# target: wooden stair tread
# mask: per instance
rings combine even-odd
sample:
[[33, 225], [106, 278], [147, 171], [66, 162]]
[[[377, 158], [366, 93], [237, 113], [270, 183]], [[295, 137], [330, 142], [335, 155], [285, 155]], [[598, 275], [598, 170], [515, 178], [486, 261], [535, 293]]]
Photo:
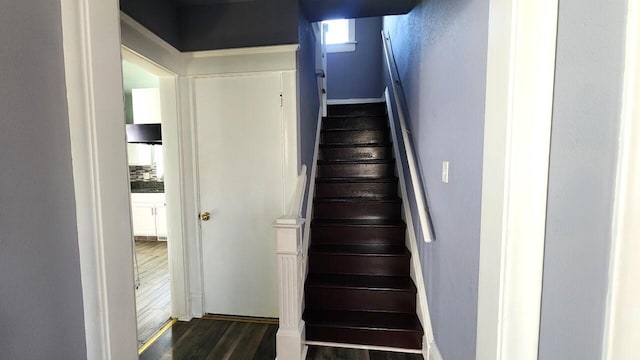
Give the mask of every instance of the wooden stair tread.
[[397, 313], [379, 312], [355, 311], [326, 311], [306, 309], [303, 316], [304, 320], [311, 325], [328, 326], [333, 327], [400, 331], [417, 332], [422, 333], [423, 329], [416, 315], [412, 314]]
[[394, 276], [379, 276], [357, 275], [331, 274], [310, 274], [307, 278], [305, 285], [307, 287], [338, 288], [363, 289], [372, 290], [400, 291], [411, 292], [415, 293], [417, 290], [410, 277]]
[[[375, 165], [380, 164], [389, 165], [394, 163], [394, 159], [332, 159], [326, 160], [318, 160], [318, 165]], [[359, 176], [352, 176], [357, 178]]]
[[394, 219], [314, 219], [311, 225], [312, 227], [317, 226], [339, 226], [382, 227], [406, 227], [405, 221]]
[[362, 132], [386, 132], [390, 131], [390, 127], [386, 127], [382, 128], [325, 128], [321, 129], [321, 132], [327, 133], [338, 132], [355, 132], [353, 133]]
[[327, 105], [327, 116], [346, 115], [381, 115], [386, 114], [387, 110], [386, 103], [384, 102], [378, 102], [374, 103], [345, 104]]
[[328, 165], [343, 164], [341, 165], [348, 164], [391, 164], [395, 163], [395, 159], [360, 159], [356, 160], [318, 160], [318, 165]]
[[399, 182], [398, 177], [392, 177], [316, 177], [316, 183], [388, 183]]
[[343, 255], [375, 256], [410, 256], [410, 253], [407, 248], [403, 245], [375, 244], [312, 244], [309, 249], [309, 254], [320, 254]]
[[391, 147], [393, 143], [389, 142], [386, 142], [388, 143], [374, 143], [368, 144], [364, 143], [342, 144], [319, 144], [319, 145], [321, 149], [332, 148], [362, 148], [375, 147], [382, 148]]
[[324, 198], [315, 197], [314, 202], [335, 203], [337, 204], [342, 203], [393, 203], [397, 204], [402, 202], [401, 198], [395, 197], [322, 197]]
[[370, 119], [371, 118], [385, 118], [385, 119], [389, 116], [385, 113], [381, 113], [375, 114], [376, 113], [368, 115], [366, 114], [342, 114], [330, 115], [323, 117], [323, 121], [335, 119], [356, 118]]

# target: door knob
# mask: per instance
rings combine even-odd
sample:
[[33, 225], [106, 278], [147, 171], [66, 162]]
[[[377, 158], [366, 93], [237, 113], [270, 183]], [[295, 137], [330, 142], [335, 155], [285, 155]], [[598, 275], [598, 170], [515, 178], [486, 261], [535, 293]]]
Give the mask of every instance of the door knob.
[[209, 212], [204, 212], [200, 215], [200, 219], [203, 221], [207, 221], [210, 220], [211, 216]]

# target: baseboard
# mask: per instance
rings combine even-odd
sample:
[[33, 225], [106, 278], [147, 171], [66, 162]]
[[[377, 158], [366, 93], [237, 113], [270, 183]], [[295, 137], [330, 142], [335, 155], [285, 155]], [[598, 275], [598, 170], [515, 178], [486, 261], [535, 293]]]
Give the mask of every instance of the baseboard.
[[341, 105], [362, 104], [375, 103], [384, 102], [385, 98], [383, 97], [379, 97], [381, 98], [362, 98], [340, 99], [328, 99], [327, 102], [328, 105]]
[[195, 318], [201, 318], [205, 315], [204, 310], [203, 297], [201, 293], [191, 293], [190, 300], [191, 298], [191, 310], [192, 314], [191, 315]]
[[429, 356], [428, 360], [443, 360], [442, 356], [434, 340], [429, 346]]
[[422, 354], [422, 350], [418, 349], [409, 349], [390, 347], [383, 346], [363, 345], [356, 344], [336, 343], [332, 342], [312, 341], [305, 341], [305, 346], [317, 346], [330, 347], [343, 348], [365, 350], [381, 351], [390, 352], [404, 353], [415, 354]]

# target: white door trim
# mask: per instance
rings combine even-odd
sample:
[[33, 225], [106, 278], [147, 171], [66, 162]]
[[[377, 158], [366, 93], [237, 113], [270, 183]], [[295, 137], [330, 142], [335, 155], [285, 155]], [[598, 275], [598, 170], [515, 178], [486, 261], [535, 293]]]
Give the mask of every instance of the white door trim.
[[625, 66], [619, 143], [618, 164], [612, 230], [612, 243], [609, 276], [609, 286], [607, 302], [603, 350], [603, 360], [624, 360], [637, 358], [637, 347], [640, 342], [640, 280], [640, 224], [637, 220], [640, 216], [640, 66], [640, 2], [633, 0], [628, 0], [628, 7]]
[[476, 360], [510, 359], [537, 360], [547, 197], [548, 173], [556, 47], [558, 1], [492, 0], [490, 4], [484, 142], [480, 256]]
[[122, 45], [122, 59], [137, 65], [159, 77], [159, 85], [161, 101], [162, 132], [165, 170], [165, 190], [167, 207], [168, 243], [168, 253], [171, 295], [171, 317], [186, 320], [191, 319], [188, 274], [186, 250], [186, 239], [185, 218], [190, 215], [184, 205], [185, 190], [183, 184], [186, 172], [183, 165], [182, 137], [180, 123], [179, 104], [178, 75], [157, 64]]
[[91, 359], [137, 359], [137, 345], [132, 252], [129, 192], [122, 90], [122, 77], [119, 30], [119, 9], [117, 1], [91, 0], [61, 0], [64, 56], [73, 166], [83, 296], [87, 357]]
[[[184, 55], [159, 42], [153, 42], [151, 32], [142, 33], [130, 22], [121, 27], [121, 15], [117, 0], [61, 0], [64, 54], [77, 213], [87, 353], [89, 359], [138, 359], [137, 352], [133, 271], [133, 249], [130, 241], [107, 241], [111, 239], [131, 239], [132, 231], [129, 213], [124, 213], [122, 209], [130, 209], [122, 92], [121, 45], [120, 30], [127, 47], [161, 67], [179, 75], [177, 88], [178, 104], [176, 110], [182, 119], [177, 130], [181, 138], [183, 174], [198, 174], [195, 165], [195, 146], [192, 142], [195, 130], [192, 126], [192, 79], [189, 75], [235, 72], [266, 71], [282, 71], [291, 81], [296, 79], [296, 45], [282, 48], [271, 48], [267, 51], [256, 49], [243, 55], [235, 55], [234, 61], [219, 56], [200, 58]], [[183, 185], [184, 235], [189, 242], [186, 247], [189, 268], [187, 272], [191, 313], [186, 316], [202, 316], [202, 286], [197, 211], [197, 185], [191, 176], [185, 176]], [[291, 117], [297, 115], [294, 105], [286, 104]], [[289, 152], [298, 151], [296, 142], [291, 140]], [[291, 138], [297, 138], [297, 128], [291, 131]], [[285, 89], [296, 89], [288, 83]], [[291, 156], [291, 167], [297, 162]]]

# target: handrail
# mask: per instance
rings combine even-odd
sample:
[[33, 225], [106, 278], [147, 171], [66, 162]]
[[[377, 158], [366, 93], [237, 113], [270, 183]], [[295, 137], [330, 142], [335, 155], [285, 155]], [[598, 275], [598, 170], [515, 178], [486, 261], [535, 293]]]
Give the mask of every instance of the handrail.
[[[410, 132], [407, 127], [403, 110], [401, 105], [398, 88], [399, 80], [395, 79], [392, 67], [390, 50], [387, 41], [390, 41], [390, 37], [385, 35], [383, 30], [381, 34], [383, 38], [383, 47], [395, 102], [405, 151], [413, 190], [416, 199], [419, 219], [420, 224], [425, 242], [429, 243], [435, 240], [435, 233], [433, 227], [433, 223], [430, 215], [425, 192], [423, 188], [419, 170], [413, 148]], [[392, 129], [394, 140], [398, 137], [394, 123]]]
[[306, 188], [307, 178], [307, 166], [303, 164], [298, 177], [296, 186], [296, 190], [292, 199], [289, 210], [287, 214], [289, 216], [298, 218], [302, 217], [303, 205], [304, 196]]
[[321, 81], [321, 88], [320, 99], [322, 112], [322, 116], [327, 116], [327, 79], [328, 65], [326, 39], [326, 34], [328, 30], [328, 25], [320, 22], [321, 30], [320, 28], [321, 36], [321, 66], [323, 74]]

